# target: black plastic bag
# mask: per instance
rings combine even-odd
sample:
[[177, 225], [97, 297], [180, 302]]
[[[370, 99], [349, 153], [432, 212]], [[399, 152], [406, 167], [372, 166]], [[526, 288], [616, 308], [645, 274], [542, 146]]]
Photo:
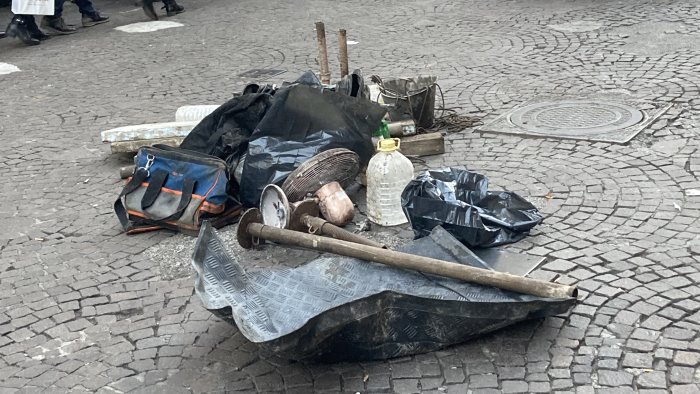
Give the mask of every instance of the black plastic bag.
[[229, 167], [228, 171], [232, 173], [242, 154], [246, 152], [249, 140], [253, 132], [266, 113], [271, 104], [271, 95], [267, 93], [251, 93], [236, 97], [223, 104], [203, 119], [187, 136], [180, 145], [181, 148], [195, 151], [214, 156], [226, 161]]
[[232, 197], [238, 198], [248, 207], [257, 205], [262, 189], [269, 183], [282, 184], [288, 174], [304, 162], [320, 152], [334, 148], [347, 148], [360, 155], [361, 165], [366, 165], [375, 150], [371, 140], [372, 133], [377, 130], [386, 111], [378, 104], [339, 93], [326, 90], [313, 72], [308, 71], [291, 83], [286, 83], [281, 87], [253, 84], [248, 85], [243, 94], [230, 100], [201, 121], [189, 134], [181, 144], [181, 148], [216, 156], [226, 161], [232, 174], [243, 154], [247, 152], [240, 186], [230, 181]]
[[323, 92], [318, 89], [301, 84], [279, 89], [272, 98], [272, 104], [252, 135], [249, 142], [247, 155], [243, 169], [240, 197], [243, 205], [248, 207], [257, 205], [263, 188], [270, 183], [281, 184], [291, 172], [304, 162], [320, 152], [334, 148], [345, 148], [356, 152], [360, 157], [361, 165], [366, 165], [375, 150], [371, 140], [372, 132], [379, 128], [385, 110], [380, 106], [367, 100], [362, 100], [339, 93], [328, 91]]
[[416, 238], [427, 236], [435, 226], [440, 225], [466, 245], [472, 247], [490, 247], [515, 242], [525, 237], [531, 228], [542, 222], [543, 217], [533, 205], [515, 193], [509, 192], [488, 192], [488, 180], [485, 176], [469, 171], [452, 168], [446, 169], [425, 171], [407, 185], [402, 194], [402, 207], [413, 228]]

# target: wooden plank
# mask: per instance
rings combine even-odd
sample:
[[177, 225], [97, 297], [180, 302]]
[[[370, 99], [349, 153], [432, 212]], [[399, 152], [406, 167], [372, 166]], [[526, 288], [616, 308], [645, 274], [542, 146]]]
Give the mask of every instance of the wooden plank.
[[445, 149], [444, 138], [440, 132], [435, 132], [433, 133], [421, 134], [405, 137], [401, 137], [400, 148], [401, 153], [407, 156], [427, 156], [441, 154], [445, 153]]
[[113, 153], [125, 153], [137, 152], [140, 147], [145, 146], [151, 146], [155, 144], [162, 144], [177, 147], [183, 141], [184, 137], [171, 137], [167, 138], [158, 138], [143, 140], [136, 140], [112, 142], [110, 145], [111, 151]]

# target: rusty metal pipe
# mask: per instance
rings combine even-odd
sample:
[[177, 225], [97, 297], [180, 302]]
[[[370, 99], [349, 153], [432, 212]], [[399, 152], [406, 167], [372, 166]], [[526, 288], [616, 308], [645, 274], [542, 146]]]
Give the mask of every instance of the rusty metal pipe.
[[340, 73], [340, 77], [343, 78], [349, 74], [348, 56], [347, 37], [346, 30], [341, 28], [338, 32], [339, 52]]
[[320, 72], [320, 79], [323, 84], [330, 84], [330, 74], [328, 62], [327, 49], [326, 39], [325, 26], [323, 22], [315, 22], [319, 54]]
[[[280, 244], [318, 250], [380, 263], [395, 267], [414, 270], [426, 273], [462, 280], [468, 282], [495, 287], [505, 290], [542, 297], [555, 298], [564, 298], [577, 297], [578, 292], [576, 287], [517, 276], [506, 273], [477, 268], [441, 260], [415, 255], [329, 238], [267, 226], [254, 221], [247, 222], [242, 219], [240, 225], [244, 225], [244, 236], [272, 241]], [[246, 240], [241, 241], [241, 234], [239, 234], [239, 242], [243, 246]]]
[[386, 245], [366, 238], [343, 229], [330, 223], [324, 219], [305, 214], [301, 218], [302, 221], [312, 234], [323, 235], [327, 235], [340, 240], [361, 244], [378, 248], [386, 249]]

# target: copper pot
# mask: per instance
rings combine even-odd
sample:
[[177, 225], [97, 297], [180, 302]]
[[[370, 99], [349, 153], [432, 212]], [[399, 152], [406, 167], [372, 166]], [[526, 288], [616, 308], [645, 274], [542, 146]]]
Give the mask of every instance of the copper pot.
[[323, 186], [314, 194], [319, 200], [319, 209], [323, 217], [329, 222], [337, 226], [343, 226], [352, 220], [354, 216], [354, 207], [353, 203], [339, 183], [334, 181]]

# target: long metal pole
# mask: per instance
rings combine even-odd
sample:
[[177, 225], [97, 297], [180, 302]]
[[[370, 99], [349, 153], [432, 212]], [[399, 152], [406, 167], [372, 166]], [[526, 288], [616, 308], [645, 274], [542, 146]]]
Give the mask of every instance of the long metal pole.
[[340, 73], [340, 77], [343, 78], [349, 74], [348, 56], [347, 37], [346, 30], [341, 28], [338, 32], [339, 52]]
[[305, 226], [309, 228], [314, 234], [323, 235], [328, 235], [336, 239], [361, 244], [378, 248], [386, 248], [385, 245], [363, 237], [336, 226], [321, 218], [306, 214], [301, 217], [301, 219]]
[[330, 74], [328, 62], [327, 49], [325, 27], [323, 22], [316, 22], [315, 24], [317, 36], [318, 48], [319, 52], [320, 74], [320, 79], [323, 84], [330, 84]]
[[576, 287], [522, 277], [510, 274], [471, 267], [441, 260], [420, 256], [324, 237], [267, 226], [259, 223], [248, 223], [247, 228], [247, 233], [252, 236], [281, 244], [318, 250], [380, 263], [401, 268], [409, 269], [503, 289], [541, 297], [558, 298], [577, 297]]

